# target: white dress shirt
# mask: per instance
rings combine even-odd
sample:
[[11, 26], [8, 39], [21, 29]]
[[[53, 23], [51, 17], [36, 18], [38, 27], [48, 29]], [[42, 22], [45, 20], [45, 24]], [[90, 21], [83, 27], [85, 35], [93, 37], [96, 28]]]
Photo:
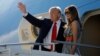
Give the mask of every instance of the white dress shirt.
[[[44, 38], [43, 43], [51, 43], [52, 30], [54, 25], [54, 23], [53, 23], [50, 30], [47, 35], [45, 39]], [[58, 37], [59, 27], [60, 29], [61, 20], [60, 19], [56, 22], [57, 24], [56, 23], [57, 29], [57, 34], [56, 34]], [[46, 47], [44, 48], [51, 49], [51, 45], [47, 46], [43, 46]]]

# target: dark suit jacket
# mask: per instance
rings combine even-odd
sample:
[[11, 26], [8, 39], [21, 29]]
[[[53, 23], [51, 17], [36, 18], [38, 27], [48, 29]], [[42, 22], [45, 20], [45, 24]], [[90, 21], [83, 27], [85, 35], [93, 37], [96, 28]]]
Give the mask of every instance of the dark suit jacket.
[[[40, 28], [40, 33], [36, 41], [36, 43], [43, 43], [43, 40], [47, 35], [53, 23], [50, 19], [48, 19], [40, 20], [33, 16], [28, 13], [29, 14], [25, 17], [23, 17], [31, 23], [31, 24], [36, 26]], [[61, 41], [65, 41], [65, 39], [63, 35], [64, 31], [64, 28], [63, 27], [65, 23], [61, 21], [61, 24], [59, 30], [58, 35], [56, 40]], [[55, 47], [55, 51], [61, 53], [62, 51], [63, 44], [56, 44]], [[39, 49], [39, 46], [38, 45], [34, 45], [34, 48], [32, 49]], [[45, 49], [44, 47], [43, 49]], [[42, 45], [42, 47], [43, 47], [43, 46]]]

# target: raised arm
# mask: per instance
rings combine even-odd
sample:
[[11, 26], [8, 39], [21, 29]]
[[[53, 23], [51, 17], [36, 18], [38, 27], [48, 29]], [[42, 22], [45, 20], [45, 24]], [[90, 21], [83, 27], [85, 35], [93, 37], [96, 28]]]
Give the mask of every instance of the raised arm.
[[33, 25], [38, 26], [36, 27], [41, 27], [43, 22], [43, 20], [40, 20], [33, 16], [27, 12], [26, 7], [23, 3], [19, 2], [18, 5], [19, 10], [20, 10], [23, 15], [23, 17], [27, 20]]

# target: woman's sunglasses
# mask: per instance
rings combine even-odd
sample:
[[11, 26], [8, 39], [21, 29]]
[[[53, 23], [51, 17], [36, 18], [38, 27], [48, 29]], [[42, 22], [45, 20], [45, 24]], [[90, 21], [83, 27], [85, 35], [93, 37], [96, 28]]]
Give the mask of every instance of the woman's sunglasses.
[[69, 11], [65, 11], [65, 15], [67, 14], [71, 14], [70, 13]]

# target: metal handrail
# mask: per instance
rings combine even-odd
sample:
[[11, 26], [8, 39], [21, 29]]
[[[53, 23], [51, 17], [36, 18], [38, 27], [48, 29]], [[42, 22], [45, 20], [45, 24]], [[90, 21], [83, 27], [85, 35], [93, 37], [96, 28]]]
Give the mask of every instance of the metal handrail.
[[60, 43], [70, 45], [75, 45], [83, 47], [87, 47], [96, 48], [100, 48], [100, 46], [93, 45], [87, 44], [76, 43], [68, 42], [60, 41], [56, 41], [56, 43]]
[[7, 46], [20, 45], [33, 45], [31, 44], [38, 45], [43, 45], [47, 46], [45, 45], [49, 46], [47, 45], [59, 44], [64, 44], [71, 45], [75, 45], [83, 47], [87, 47], [96, 48], [100, 48], [100, 46], [92, 45], [87, 44], [75, 43], [70, 42], [58, 41], [54, 41], [54, 43], [15, 43], [5, 44], [1, 44], [0, 46]]
[[0, 46], [8, 46], [19, 45], [33, 45], [31, 44], [38, 45], [48, 45], [46, 46], [54, 44], [52, 43], [35, 43], [31, 42], [29, 43], [13, 43], [5, 44], [1, 44]]

